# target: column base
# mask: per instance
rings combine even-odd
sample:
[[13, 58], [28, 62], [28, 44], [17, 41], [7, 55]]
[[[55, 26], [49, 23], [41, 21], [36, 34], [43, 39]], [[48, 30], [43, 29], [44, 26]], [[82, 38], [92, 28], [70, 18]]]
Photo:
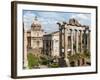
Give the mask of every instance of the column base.
[[69, 58], [64, 58], [65, 61], [68, 67], [70, 67], [70, 63], [68, 59]]

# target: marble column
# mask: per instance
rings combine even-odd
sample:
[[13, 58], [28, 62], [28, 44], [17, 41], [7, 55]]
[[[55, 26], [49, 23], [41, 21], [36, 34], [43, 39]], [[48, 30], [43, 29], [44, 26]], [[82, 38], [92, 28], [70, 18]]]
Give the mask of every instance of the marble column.
[[[62, 42], [61, 40], [62, 44], [62, 48], [64, 49], [64, 27], [62, 30]], [[64, 50], [61, 51], [64, 52]]]
[[83, 43], [84, 47], [83, 50], [84, 48], [84, 52], [87, 48], [86, 41], [87, 40], [86, 37], [87, 39], [86, 34], [86, 30], [84, 30], [83, 33], [84, 36], [83, 37], [84, 45]]
[[78, 49], [79, 45], [79, 43], [78, 45], [79, 41], [78, 30], [76, 30], [76, 53], [79, 53]]
[[67, 58], [68, 56], [68, 51], [67, 53], [68, 47], [68, 29], [66, 27], [64, 30], [64, 55], [65, 55], [64, 59], [68, 67], [70, 66], [69, 59]]
[[90, 45], [91, 47], [91, 30], [89, 30], [89, 53], [91, 49]]
[[67, 54], [68, 42], [68, 34], [67, 29], [64, 29], [64, 50], [65, 56], [67, 59]]
[[57, 24], [59, 25], [59, 50], [60, 48], [59, 53], [60, 57], [64, 56], [63, 52], [64, 53], [62, 50], [63, 46], [63, 40], [64, 42], [63, 36], [64, 32], [63, 34], [64, 29], [62, 25], [63, 24], [58, 22]]
[[83, 32], [84, 31], [80, 30], [80, 52], [83, 53], [83, 45], [82, 41], [83, 37]]
[[60, 27], [59, 32], [59, 44], [60, 52], [60, 56], [62, 56], [62, 29]]
[[71, 55], [73, 55], [73, 30], [71, 30]]
[[90, 52], [90, 30], [88, 30], [87, 35], [87, 48]]

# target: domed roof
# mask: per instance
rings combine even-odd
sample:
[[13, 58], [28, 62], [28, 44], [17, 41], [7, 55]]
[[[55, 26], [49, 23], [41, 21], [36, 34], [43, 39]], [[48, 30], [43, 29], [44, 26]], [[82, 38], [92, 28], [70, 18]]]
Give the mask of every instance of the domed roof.
[[31, 28], [35, 30], [41, 29], [41, 25], [37, 18], [38, 17], [35, 17], [31, 25]]

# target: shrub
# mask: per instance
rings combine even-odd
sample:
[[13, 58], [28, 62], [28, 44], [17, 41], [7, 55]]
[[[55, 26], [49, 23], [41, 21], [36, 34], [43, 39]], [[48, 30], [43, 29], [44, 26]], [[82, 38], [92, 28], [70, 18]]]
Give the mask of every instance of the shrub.
[[49, 67], [54, 68], [56, 68], [60, 66], [56, 63], [53, 63], [49, 65]]
[[47, 56], [42, 56], [40, 57], [41, 61], [40, 63], [43, 65], [47, 65], [48, 64], [48, 60]]
[[75, 66], [75, 62], [73, 61], [69, 63], [71, 64], [70, 65], [73, 67]]
[[91, 56], [89, 51], [87, 50], [83, 52], [85, 53], [84, 54], [85, 58], [88, 58], [89, 60], [90, 56]]
[[51, 63], [53, 59], [49, 56], [46, 55], [42, 55], [40, 58], [40, 63], [43, 65], [49, 65], [49, 63]]
[[38, 57], [34, 56], [32, 53], [28, 53], [28, 65], [29, 69], [31, 69], [38, 66], [39, 62]]

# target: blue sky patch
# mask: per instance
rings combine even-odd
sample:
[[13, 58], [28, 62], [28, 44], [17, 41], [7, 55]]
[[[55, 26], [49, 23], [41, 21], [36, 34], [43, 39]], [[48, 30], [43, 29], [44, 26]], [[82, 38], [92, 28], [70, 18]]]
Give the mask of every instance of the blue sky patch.
[[74, 18], [78, 20], [80, 24], [85, 25], [86, 25], [90, 26], [91, 22], [91, 14], [89, 13], [80, 13], [66, 12], [61, 12], [47, 11], [43, 11], [29, 10], [23, 10], [23, 20], [24, 24], [25, 28], [24, 26], [25, 30], [27, 30], [31, 28], [31, 26], [32, 22], [37, 15], [38, 22], [39, 21], [41, 23], [42, 27], [42, 29], [46, 32], [50, 33], [55, 31], [59, 31], [58, 30], [57, 22], [61, 22], [64, 21], [68, 22], [70, 18]]

